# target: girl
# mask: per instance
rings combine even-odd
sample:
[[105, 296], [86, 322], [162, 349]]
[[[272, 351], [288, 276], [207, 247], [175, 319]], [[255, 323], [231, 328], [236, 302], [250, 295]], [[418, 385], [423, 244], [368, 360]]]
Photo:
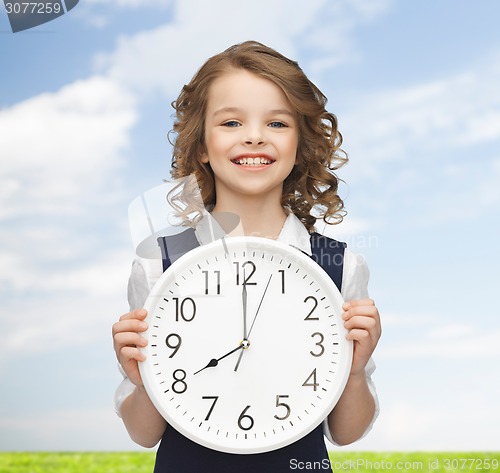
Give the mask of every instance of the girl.
[[[184, 88], [174, 104], [176, 115], [172, 174], [174, 178], [195, 176], [206, 209], [214, 215], [231, 213], [239, 216], [239, 225], [230, 233], [266, 237], [286, 242], [311, 255], [310, 235], [319, 216], [327, 223], [339, 223], [344, 215], [342, 199], [337, 195], [338, 179], [333, 172], [348, 161], [340, 148], [342, 137], [338, 131], [336, 117], [325, 110], [326, 98], [305, 75], [296, 62], [259, 43], [250, 41], [232, 47], [208, 60]], [[343, 316], [349, 339], [354, 341], [353, 363], [344, 393], [322, 426], [294, 444], [277, 451], [254, 455], [233, 455], [210, 450], [186, 439], [169, 426], [153, 405], [144, 389], [137, 363], [145, 358], [137, 347], [145, 347], [146, 341], [140, 334], [146, 330], [144, 303], [150, 290], [162, 272], [160, 261], [138, 259], [134, 262], [129, 283], [130, 312], [122, 316], [113, 327], [114, 348], [125, 378], [116, 394], [116, 407], [132, 439], [142, 446], [153, 447], [161, 440], [154, 472], [174, 471], [179, 472], [279, 472], [288, 471], [301, 462], [329, 462], [323, 434], [331, 441], [339, 445], [349, 444], [362, 437], [371, 427], [378, 412], [375, 391], [370, 377], [374, 367], [371, 357], [382, 332], [378, 311], [367, 293], [368, 271], [363, 260], [345, 250], [341, 291], [345, 300]], [[198, 243], [203, 244], [203, 232], [197, 230], [197, 218], [186, 223], [195, 227]]]

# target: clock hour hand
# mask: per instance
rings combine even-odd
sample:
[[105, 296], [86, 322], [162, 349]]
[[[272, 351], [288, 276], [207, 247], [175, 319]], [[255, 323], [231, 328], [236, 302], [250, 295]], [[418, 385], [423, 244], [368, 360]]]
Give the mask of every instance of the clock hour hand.
[[195, 372], [194, 374], [196, 374], [208, 368], [215, 367], [218, 365], [219, 361], [220, 361], [225, 358], [239, 350], [244, 348], [249, 343], [245, 340], [241, 342], [239, 346], [230, 351], [224, 355], [217, 359], [211, 359], [206, 366]]

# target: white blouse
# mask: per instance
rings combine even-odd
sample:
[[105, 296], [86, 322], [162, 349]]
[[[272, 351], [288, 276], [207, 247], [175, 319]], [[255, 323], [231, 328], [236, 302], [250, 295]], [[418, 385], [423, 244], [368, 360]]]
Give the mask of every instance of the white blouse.
[[[138, 257], [133, 261], [131, 273], [128, 284], [128, 298], [130, 310], [142, 308], [152, 288], [163, 272], [162, 259], [147, 259]], [[345, 301], [368, 298], [368, 289], [369, 272], [366, 262], [362, 256], [356, 254], [345, 248], [341, 294]], [[294, 246], [311, 256], [310, 234], [302, 223], [294, 214], [290, 212], [278, 237], [278, 241]], [[120, 416], [120, 409], [123, 402], [134, 390], [135, 386], [128, 378], [119, 364], [119, 368], [124, 378], [115, 392], [114, 401], [116, 413]], [[375, 411], [372, 421], [364, 433], [363, 437], [370, 431], [379, 413], [379, 404], [374, 384], [371, 377], [375, 369], [375, 364], [371, 358], [365, 369], [368, 386], [375, 402]], [[196, 237], [201, 245], [211, 242], [214, 236], [213, 229], [213, 219], [203, 219], [195, 229]], [[336, 444], [330, 433], [326, 418], [324, 424], [324, 434], [331, 443]]]

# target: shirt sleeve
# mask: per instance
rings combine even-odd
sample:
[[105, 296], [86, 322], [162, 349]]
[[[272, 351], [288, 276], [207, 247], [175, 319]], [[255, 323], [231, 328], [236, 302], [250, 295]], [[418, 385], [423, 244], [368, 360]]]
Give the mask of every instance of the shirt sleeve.
[[[369, 297], [368, 291], [369, 271], [367, 264], [363, 256], [354, 253], [346, 248], [344, 256], [343, 276], [341, 293], [345, 301], [360, 299]], [[379, 414], [380, 408], [375, 386], [372, 380], [372, 375], [375, 370], [376, 365], [371, 357], [365, 368], [365, 374], [369, 390], [374, 400], [375, 405], [375, 409], [373, 417], [367, 428], [359, 440], [365, 437], [372, 428]], [[323, 424], [324, 434], [328, 441], [335, 445], [339, 446], [334, 440], [329, 429], [328, 422], [326, 418]]]
[[[161, 261], [153, 260], [137, 259], [133, 261], [131, 272], [128, 283], [128, 297], [129, 307], [131, 311], [143, 307], [151, 289], [155, 281], [161, 274]], [[116, 389], [114, 397], [114, 406], [116, 414], [121, 417], [120, 411], [123, 401], [135, 390], [135, 385], [129, 380], [120, 364], [118, 364], [118, 368], [123, 377], [122, 381]]]

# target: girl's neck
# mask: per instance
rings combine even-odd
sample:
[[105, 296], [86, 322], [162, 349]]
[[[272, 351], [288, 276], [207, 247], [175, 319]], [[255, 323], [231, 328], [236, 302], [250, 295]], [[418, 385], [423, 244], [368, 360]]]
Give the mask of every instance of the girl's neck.
[[225, 205], [216, 204], [212, 213], [215, 219], [217, 219], [217, 214], [233, 214], [239, 216], [239, 224], [236, 228], [231, 230], [229, 234], [233, 236], [239, 235], [265, 237], [266, 238], [277, 239], [284, 225], [287, 215], [280, 203], [271, 205], [267, 202], [257, 201], [252, 202], [245, 198], [245, 202], [232, 202]]

